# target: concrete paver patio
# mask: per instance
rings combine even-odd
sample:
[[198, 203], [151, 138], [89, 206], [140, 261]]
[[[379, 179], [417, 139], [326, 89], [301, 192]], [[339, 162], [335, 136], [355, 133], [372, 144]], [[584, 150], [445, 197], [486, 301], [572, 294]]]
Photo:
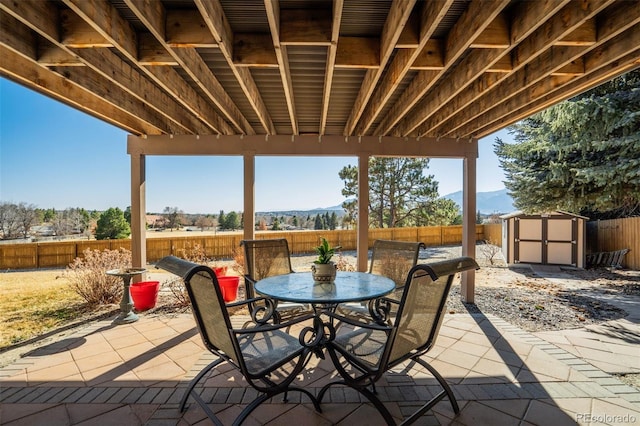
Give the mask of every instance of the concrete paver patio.
[[[638, 372], [638, 342], [608, 336], [608, 344], [599, 345], [583, 330], [530, 334], [496, 317], [480, 314], [447, 314], [435, 348], [429, 353], [432, 363], [450, 383], [461, 407], [461, 413], [455, 417], [446, 398], [439, 403], [417, 423], [426, 424], [487, 425], [640, 424], [640, 392], [636, 388], [623, 384], [606, 371]], [[203, 347], [190, 314], [168, 315], [142, 315], [138, 322], [125, 325], [113, 325], [110, 320], [99, 321], [60, 340], [35, 350], [0, 371], [0, 425], [64, 424], [177, 425], [208, 424], [209, 420], [197, 404], [191, 403], [185, 413], [179, 413], [177, 407], [187, 383], [212, 357]], [[249, 425], [310, 424], [384, 424], [382, 417], [356, 391], [334, 386], [322, 406], [322, 413], [316, 413], [309, 401], [293, 392], [287, 404], [277, 397], [256, 409], [245, 423]], [[399, 422], [439, 389], [435, 381], [420, 365], [405, 365], [385, 376], [377, 386], [378, 394]], [[232, 368], [224, 365], [214, 371], [202, 390], [202, 396], [225, 424], [231, 424], [244, 405], [253, 399], [255, 393]], [[335, 373], [328, 357], [324, 360], [313, 358], [298, 384], [316, 393]], [[637, 321], [625, 325], [638, 337]], [[236, 314], [233, 319], [241, 324], [247, 319]]]

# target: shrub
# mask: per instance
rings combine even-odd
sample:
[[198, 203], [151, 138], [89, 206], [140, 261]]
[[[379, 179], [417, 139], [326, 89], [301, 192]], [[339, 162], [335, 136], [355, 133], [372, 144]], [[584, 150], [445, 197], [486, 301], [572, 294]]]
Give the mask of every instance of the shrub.
[[118, 250], [94, 250], [88, 249], [83, 252], [83, 257], [76, 258], [66, 269], [64, 275], [68, 279], [73, 290], [83, 298], [89, 305], [110, 304], [119, 303], [122, 297], [123, 285], [121, 277], [106, 275], [107, 270], [131, 267], [131, 252], [122, 248]]

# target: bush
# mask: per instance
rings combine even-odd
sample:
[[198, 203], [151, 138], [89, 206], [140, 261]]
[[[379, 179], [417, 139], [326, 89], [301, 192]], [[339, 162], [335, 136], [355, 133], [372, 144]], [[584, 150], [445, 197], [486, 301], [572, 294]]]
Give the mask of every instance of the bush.
[[119, 303], [122, 298], [123, 290], [122, 278], [105, 274], [109, 270], [130, 267], [132, 259], [130, 250], [121, 249], [117, 250], [84, 250], [82, 258], [78, 257], [65, 269], [65, 277], [69, 280], [71, 288], [84, 299], [89, 305], [110, 304]]

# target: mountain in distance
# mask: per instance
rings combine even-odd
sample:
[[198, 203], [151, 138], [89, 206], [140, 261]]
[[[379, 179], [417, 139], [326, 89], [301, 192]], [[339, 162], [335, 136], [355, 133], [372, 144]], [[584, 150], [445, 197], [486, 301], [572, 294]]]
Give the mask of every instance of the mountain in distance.
[[[512, 212], [516, 210], [514, 206], [512, 197], [507, 192], [507, 188], [500, 189], [502, 190], [483, 192], [478, 192], [476, 195], [477, 210], [479, 210], [481, 214], [490, 214], [499, 213], [503, 214]], [[442, 196], [442, 198], [450, 199], [457, 203], [462, 209], [462, 190]]]
[[304, 210], [283, 210], [263, 212], [256, 212], [257, 215], [266, 216], [315, 216], [319, 214], [323, 216], [326, 212], [330, 214], [336, 212], [337, 217], [341, 217], [347, 213], [343, 208], [341, 204], [329, 207], [319, 207], [314, 209]]

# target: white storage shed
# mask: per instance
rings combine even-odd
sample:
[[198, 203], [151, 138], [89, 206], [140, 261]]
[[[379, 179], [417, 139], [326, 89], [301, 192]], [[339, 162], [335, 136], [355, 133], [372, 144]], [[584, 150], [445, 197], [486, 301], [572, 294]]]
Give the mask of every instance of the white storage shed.
[[525, 263], [536, 264], [567, 265], [581, 268], [585, 267], [586, 225], [587, 217], [559, 211], [537, 214], [528, 214], [518, 211], [507, 215], [502, 216], [502, 250], [505, 258], [509, 264]]

